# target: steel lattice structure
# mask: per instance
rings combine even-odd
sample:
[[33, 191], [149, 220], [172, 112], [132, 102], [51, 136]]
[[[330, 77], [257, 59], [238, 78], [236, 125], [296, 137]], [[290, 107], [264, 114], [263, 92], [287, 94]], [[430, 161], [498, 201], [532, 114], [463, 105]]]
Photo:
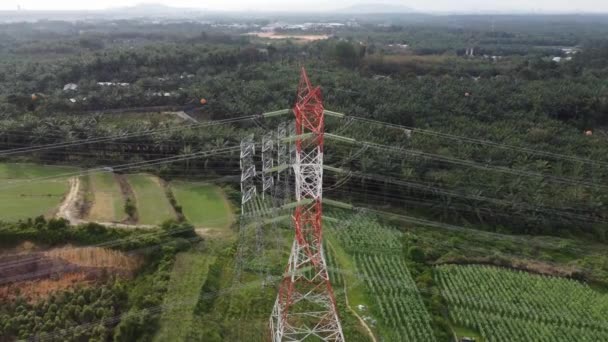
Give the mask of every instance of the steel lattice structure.
[[295, 193], [297, 204], [293, 217], [295, 235], [288, 263], [271, 316], [270, 325], [273, 341], [302, 341], [312, 339], [326, 341], [345, 341], [338, 316], [335, 299], [330, 282], [323, 250], [322, 233], [322, 187], [323, 167], [324, 113], [320, 87], [312, 87], [303, 67], [294, 109], [296, 124], [296, 152], [293, 167], [295, 178]]
[[253, 135], [249, 135], [242, 140], [240, 146], [240, 151], [241, 187], [242, 200], [241, 201], [241, 214], [244, 215], [244, 205], [256, 195], [257, 191], [254, 181], [255, 181], [256, 171], [255, 164], [253, 158], [255, 154], [255, 148], [254, 137]]
[[272, 196], [272, 192], [274, 185], [274, 178], [271, 170], [274, 166], [274, 139], [275, 135], [274, 132], [270, 132], [263, 136], [262, 143], [262, 194], [264, 198], [266, 192], [269, 192]]
[[252, 200], [257, 195], [257, 188], [255, 184], [256, 170], [254, 161], [255, 149], [254, 135], [250, 135], [243, 138], [240, 145], [241, 192], [242, 196], [241, 201], [241, 210], [238, 245], [237, 250], [234, 282], [237, 283], [240, 281], [240, 276], [242, 268], [245, 247], [244, 243], [246, 235], [246, 228], [248, 223], [247, 216], [251, 214], [251, 213], [246, 212], [246, 203]]

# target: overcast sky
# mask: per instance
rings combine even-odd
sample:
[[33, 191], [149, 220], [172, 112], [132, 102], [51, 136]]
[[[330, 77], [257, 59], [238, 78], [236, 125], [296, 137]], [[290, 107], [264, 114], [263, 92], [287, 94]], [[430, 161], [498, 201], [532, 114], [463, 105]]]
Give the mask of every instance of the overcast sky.
[[0, 0], [0, 9], [7, 10], [15, 10], [19, 5], [22, 9], [35, 10], [56, 10], [97, 9], [130, 6], [143, 2], [167, 4], [176, 7], [185, 7], [218, 10], [299, 10], [306, 9], [327, 10], [343, 8], [356, 4], [383, 3], [398, 4], [410, 7], [420, 11], [463, 12], [492, 11], [528, 11], [561, 12], [608, 12], [608, 0], [404, 0], [310, 0], [301, 2], [281, 0], [154, 0], [150, 1], [134, 0], [95, 0], [91, 1], [75, 0]]

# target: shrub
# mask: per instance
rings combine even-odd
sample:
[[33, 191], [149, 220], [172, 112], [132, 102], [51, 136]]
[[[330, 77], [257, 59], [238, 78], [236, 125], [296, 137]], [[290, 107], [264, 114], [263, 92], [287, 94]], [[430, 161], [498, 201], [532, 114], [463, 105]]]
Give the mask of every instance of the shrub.
[[408, 248], [408, 255], [411, 260], [415, 262], [422, 263], [425, 261], [425, 255], [424, 251], [420, 248], [415, 246]]
[[131, 199], [129, 198], [128, 197], [125, 203], [125, 212], [131, 219], [135, 218], [135, 216], [137, 209], [135, 205]]

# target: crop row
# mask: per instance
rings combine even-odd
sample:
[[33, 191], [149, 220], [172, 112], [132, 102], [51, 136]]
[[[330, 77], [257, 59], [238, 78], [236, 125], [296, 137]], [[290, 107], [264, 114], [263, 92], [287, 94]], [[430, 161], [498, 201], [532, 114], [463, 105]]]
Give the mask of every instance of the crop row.
[[[444, 265], [436, 268], [435, 276], [444, 297], [448, 301], [452, 319], [459, 324], [479, 330], [489, 341], [543, 341], [568, 340], [565, 336], [577, 336], [569, 340], [582, 341], [606, 341], [608, 334], [608, 297], [591, 289], [588, 285], [569, 279], [529, 274], [525, 272], [502, 269], [497, 267], [468, 265], [468, 266]], [[556, 339], [554, 331], [578, 331], [580, 336], [571, 333], [559, 335], [561, 339]]]
[[450, 316], [453, 321], [460, 325], [469, 327], [479, 331], [482, 336], [486, 341], [499, 342], [527, 342], [531, 341], [546, 342], [568, 342], [572, 341], [583, 342], [591, 342], [608, 341], [608, 332], [604, 331], [577, 327], [564, 324], [558, 324], [537, 322], [478, 311], [474, 311], [464, 308], [453, 308], [450, 309]]
[[398, 230], [379, 225], [375, 220], [359, 215], [354, 216], [348, 216], [340, 219], [340, 223], [331, 223], [330, 229], [338, 239], [341, 245], [345, 250], [354, 252], [364, 250], [371, 252], [380, 252], [391, 253], [401, 250], [401, 238], [402, 234]]
[[400, 341], [435, 341], [431, 325], [430, 317], [414, 282], [404, 262], [398, 256], [390, 256], [386, 254], [378, 254], [360, 253], [355, 255], [355, 260], [358, 271], [362, 273], [369, 292], [373, 298], [375, 306], [382, 319], [383, 325], [387, 327], [390, 335], [398, 335]]
[[334, 251], [326, 245], [324, 247], [324, 254], [326, 259], [328, 270], [329, 276], [333, 285], [337, 287], [340, 287], [344, 285], [344, 281], [343, 274], [339, 269], [339, 265], [335, 257]]

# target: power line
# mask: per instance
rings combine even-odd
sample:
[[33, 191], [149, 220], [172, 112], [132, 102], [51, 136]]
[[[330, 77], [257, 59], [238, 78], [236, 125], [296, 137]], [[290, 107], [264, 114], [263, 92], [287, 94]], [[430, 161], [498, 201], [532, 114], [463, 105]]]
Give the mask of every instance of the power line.
[[371, 119], [354, 116], [346, 115], [338, 113], [351, 120], [352, 120], [375, 124], [402, 130], [408, 130], [413, 133], [417, 133], [445, 138], [448, 139], [488, 146], [509, 150], [537, 155], [576, 162], [601, 166], [608, 167], [608, 162], [601, 161], [569, 155], [560, 154], [547, 151], [512, 145], [486, 140], [472, 138], [434, 131], [417, 128], [408, 126], [389, 123]]
[[0, 190], [8, 188], [12, 186], [28, 183], [43, 181], [54, 179], [70, 177], [83, 175], [84, 173], [89, 174], [108, 172], [121, 171], [140, 167], [157, 165], [192, 159], [224, 153], [235, 152], [239, 150], [241, 146], [235, 146], [229, 147], [207, 151], [203, 151], [182, 155], [137, 162], [124, 164], [103, 168], [94, 168], [81, 171], [57, 175], [42, 177], [28, 179], [9, 182], [6, 183], [7, 186], [0, 186]]
[[436, 160], [457, 165], [470, 167], [482, 170], [494, 171], [513, 175], [546, 179], [550, 180], [557, 183], [564, 184], [579, 185], [594, 188], [608, 188], [608, 186], [602, 184], [590, 182], [564, 177], [556, 176], [543, 173], [515, 169], [499, 166], [495, 166], [488, 163], [483, 164], [473, 161], [433, 154], [411, 149], [399, 148], [370, 142], [360, 141], [350, 137], [334, 136], [326, 133], [326, 138], [332, 138], [335, 140], [352, 144], [371, 147], [372, 148], [419, 158]]
[[375, 214], [385, 217], [389, 217], [406, 222], [417, 225], [425, 226], [475, 235], [475, 236], [484, 235], [491, 239], [504, 240], [502, 241], [508, 240], [516, 243], [520, 243], [528, 245], [534, 245], [538, 247], [548, 248], [556, 250], [567, 251], [584, 254], [588, 251], [587, 247], [583, 248], [576, 248], [572, 246], [565, 246], [559, 243], [554, 245], [546, 241], [533, 241], [530, 237], [514, 235], [509, 235], [492, 232], [484, 230], [480, 230], [436, 221], [428, 220], [406, 215], [389, 212], [365, 207], [353, 206], [353, 210], [357, 210]]
[[349, 176], [376, 181], [380, 183], [389, 183], [423, 191], [472, 200], [486, 202], [504, 206], [511, 206], [516, 209], [522, 209], [537, 212], [542, 212], [574, 219], [604, 223], [608, 223], [607, 221], [601, 219], [573, 213], [565, 212], [563, 208], [551, 208], [527, 204], [527, 203], [511, 201], [477, 195], [472, 195], [460, 193], [432, 186], [427, 184], [403, 180], [384, 176], [352, 171], [345, 171]]
[[57, 148], [68, 147], [86, 144], [105, 142], [117, 139], [124, 139], [133, 137], [137, 137], [162, 133], [193, 128], [197, 128], [213, 126], [250, 120], [260, 116], [261, 115], [250, 115], [242, 117], [227, 119], [209, 122], [206, 122], [189, 125], [180, 126], [148, 131], [122, 134], [112, 136], [92, 138], [85, 139], [68, 142], [40, 145], [15, 149], [0, 151], [0, 156], [4, 156], [53, 149]]

